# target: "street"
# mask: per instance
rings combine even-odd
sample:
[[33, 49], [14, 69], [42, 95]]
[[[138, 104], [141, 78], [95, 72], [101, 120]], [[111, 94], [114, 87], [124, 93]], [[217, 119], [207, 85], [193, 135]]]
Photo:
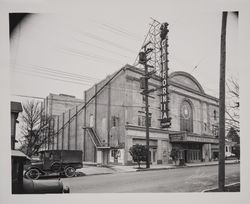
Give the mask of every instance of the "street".
[[[203, 190], [217, 187], [218, 171], [218, 166], [209, 166], [186, 168], [182, 168], [171, 170], [146, 171], [138, 172], [120, 173], [103, 175], [87, 176], [71, 178], [63, 178], [62, 180], [64, 184], [70, 187], [71, 193], [132, 193], [155, 192], [200, 192]], [[225, 178], [226, 184], [232, 183], [240, 181], [240, 164], [230, 164], [225, 167], [226, 174]]]

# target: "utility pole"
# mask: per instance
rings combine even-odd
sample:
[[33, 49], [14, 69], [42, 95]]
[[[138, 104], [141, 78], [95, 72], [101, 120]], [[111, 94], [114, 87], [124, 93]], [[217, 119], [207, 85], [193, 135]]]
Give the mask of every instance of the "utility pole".
[[147, 59], [147, 55], [154, 50], [151, 48], [147, 48], [147, 46], [151, 43], [149, 40], [149, 42], [145, 44], [142, 48], [143, 48], [143, 51], [139, 53], [139, 63], [144, 65], [144, 69], [145, 73], [144, 72], [144, 77], [140, 78], [143, 80], [143, 88], [142, 86], [140, 87], [144, 89], [141, 95], [145, 95], [145, 117], [146, 135], [146, 146], [147, 150], [146, 161], [146, 168], [150, 168], [150, 159], [149, 142], [149, 111], [148, 94], [151, 92], [155, 90], [151, 89], [153, 90], [149, 90], [148, 85], [148, 80], [150, 77], [150, 72], [149, 74], [148, 69], [149, 67], [154, 68], [146, 63], [151, 59]]
[[226, 71], [225, 67], [226, 61], [226, 32], [227, 16], [227, 12], [223, 12], [222, 15], [222, 20], [221, 39], [221, 43], [220, 64], [220, 81], [219, 102], [219, 172], [218, 181], [219, 191], [222, 192], [224, 191], [225, 179], [225, 75]]

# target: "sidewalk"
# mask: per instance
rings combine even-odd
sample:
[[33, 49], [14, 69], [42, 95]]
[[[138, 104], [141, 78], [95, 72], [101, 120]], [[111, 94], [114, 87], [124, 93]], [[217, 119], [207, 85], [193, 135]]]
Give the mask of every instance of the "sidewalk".
[[[150, 169], [146, 169], [144, 164], [141, 169], [136, 168], [138, 167], [137, 165], [129, 166], [117, 165], [99, 166], [95, 163], [89, 162], [84, 162], [83, 164], [83, 168], [77, 170], [79, 176], [81, 176], [86, 175], [84, 176], [97, 175], [107, 174], [122, 173], [129, 172], [144, 171], [163, 170], [181, 168], [185, 168], [203, 166], [209, 166], [218, 165], [218, 161], [214, 161], [212, 162], [192, 163], [188, 163], [184, 166], [176, 166], [172, 164], [164, 165], [152, 165], [151, 164]], [[234, 164], [239, 163], [239, 161], [233, 160], [226, 160], [225, 163], [228, 164]]]

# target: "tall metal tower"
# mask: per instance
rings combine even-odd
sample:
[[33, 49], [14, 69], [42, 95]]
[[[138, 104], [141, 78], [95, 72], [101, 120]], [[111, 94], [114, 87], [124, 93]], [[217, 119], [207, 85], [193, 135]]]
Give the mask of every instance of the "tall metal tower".
[[[155, 71], [157, 75], [161, 76], [161, 44], [160, 31], [161, 23], [158, 21], [152, 18], [152, 22], [148, 25], [150, 25], [150, 27], [147, 34], [145, 38], [141, 49], [139, 50], [142, 51], [143, 49], [143, 45], [148, 44], [146, 43], [151, 42], [148, 47], [148, 48], [152, 48], [153, 51], [148, 55], [148, 58], [151, 59], [147, 62], [149, 66], [155, 67], [150, 70], [151, 71]], [[138, 62], [139, 57], [138, 54], [133, 65], [139, 68], [143, 68], [144, 69]]]
[[[161, 23], [154, 19], [153, 20], [151, 24], [150, 22], [150, 27], [145, 39], [142, 47], [135, 61], [134, 65], [145, 70], [145, 74], [142, 80], [145, 80], [145, 84], [147, 84], [147, 80], [154, 74], [160, 76], [162, 81], [160, 98], [161, 104], [161, 114], [160, 123], [162, 128], [171, 128], [171, 118], [169, 115], [169, 99], [170, 101], [169, 92], [169, 78], [168, 74], [169, 70], [168, 59], [168, 34], [169, 30], [168, 27], [168, 23]], [[146, 95], [150, 92], [147, 85], [144, 91]], [[140, 67], [139, 63], [145, 66], [144, 67]]]

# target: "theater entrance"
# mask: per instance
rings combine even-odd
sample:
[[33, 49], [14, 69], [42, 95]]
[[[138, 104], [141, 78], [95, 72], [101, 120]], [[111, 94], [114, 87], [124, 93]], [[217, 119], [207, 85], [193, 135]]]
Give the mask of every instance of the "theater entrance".
[[185, 163], [200, 162], [202, 161], [202, 144], [196, 143], [184, 143], [180, 144], [173, 144], [173, 148], [177, 149], [178, 153], [178, 159], [184, 159]]
[[184, 150], [184, 156], [185, 154], [184, 158], [185, 156], [185, 162], [200, 162], [202, 158], [201, 155], [201, 150]]

